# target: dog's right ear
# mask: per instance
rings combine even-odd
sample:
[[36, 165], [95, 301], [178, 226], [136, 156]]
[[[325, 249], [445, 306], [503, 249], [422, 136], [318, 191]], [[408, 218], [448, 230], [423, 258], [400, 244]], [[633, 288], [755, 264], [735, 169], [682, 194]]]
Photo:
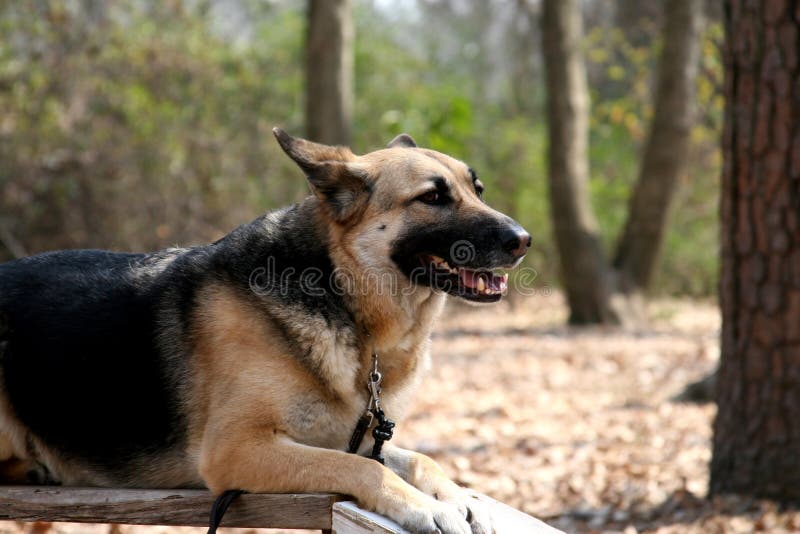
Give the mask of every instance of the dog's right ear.
[[397, 136], [391, 141], [388, 143], [387, 148], [396, 148], [400, 147], [405, 148], [418, 148], [416, 143], [411, 136], [405, 133], [402, 133]]
[[322, 200], [332, 218], [338, 221], [343, 222], [359, 211], [361, 207], [365, 205], [371, 189], [366, 172], [358, 168], [354, 154], [346, 147], [324, 145], [299, 138], [295, 138], [279, 128], [274, 128], [273, 132], [280, 145], [289, 157], [293, 159], [305, 173], [314, 194]]

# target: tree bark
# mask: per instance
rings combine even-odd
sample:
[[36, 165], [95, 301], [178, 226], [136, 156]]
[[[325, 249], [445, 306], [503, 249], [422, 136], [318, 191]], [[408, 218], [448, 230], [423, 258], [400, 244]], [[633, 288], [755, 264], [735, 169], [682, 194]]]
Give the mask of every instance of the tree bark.
[[619, 289], [625, 292], [646, 290], [651, 283], [662, 249], [671, 205], [677, 191], [680, 178], [685, 172], [689, 149], [689, 139], [694, 116], [695, 90], [704, 17], [703, 0], [667, 0], [664, 9], [665, 21], [662, 34], [663, 44], [658, 70], [658, 82], [654, 105], [654, 114], [640, 169], [640, 173], [629, 202], [628, 217], [618, 245], [613, 266], [618, 272]]
[[589, 100], [585, 67], [581, 51], [582, 22], [579, 0], [544, 0], [541, 20], [547, 94], [549, 141], [549, 189], [551, 213], [560, 260], [562, 280], [570, 307], [570, 324], [618, 322], [610, 306], [610, 285], [608, 268], [590, 202], [587, 187], [589, 173], [587, 153]]
[[718, 414], [714, 424], [713, 454], [711, 464], [710, 491], [715, 494], [732, 492], [800, 502], [800, 376], [800, 98], [800, 68], [798, 58], [800, 39], [800, 14], [796, 3], [783, 0], [727, 0], [725, 4], [726, 43], [725, 48], [725, 90], [726, 96], [721, 207], [722, 264], [720, 298], [723, 318], [720, 369], [717, 387]]
[[309, 0], [306, 52], [306, 132], [309, 139], [330, 145], [348, 145], [350, 141], [353, 100], [354, 54], [353, 48], [354, 36], [351, 0]]

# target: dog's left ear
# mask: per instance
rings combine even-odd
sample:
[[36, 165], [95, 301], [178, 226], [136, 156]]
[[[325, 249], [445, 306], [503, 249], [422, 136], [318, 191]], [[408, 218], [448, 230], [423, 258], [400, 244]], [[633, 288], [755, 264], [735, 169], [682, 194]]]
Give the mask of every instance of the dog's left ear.
[[366, 204], [371, 188], [366, 172], [358, 168], [355, 157], [348, 147], [324, 145], [299, 138], [295, 138], [278, 128], [274, 128], [273, 132], [280, 145], [289, 157], [293, 159], [305, 173], [314, 194], [322, 200], [332, 218], [340, 222], [344, 222], [355, 214]]
[[405, 148], [417, 148], [417, 145], [411, 136], [405, 133], [402, 133], [394, 138], [393, 140], [388, 143], [387, 148], [396, 148], [400, 147]]

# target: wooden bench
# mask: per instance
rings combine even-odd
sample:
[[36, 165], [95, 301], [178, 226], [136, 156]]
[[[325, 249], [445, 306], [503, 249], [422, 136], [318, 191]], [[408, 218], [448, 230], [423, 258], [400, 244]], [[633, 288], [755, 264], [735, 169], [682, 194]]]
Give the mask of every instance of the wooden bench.
[[[99, 523], [207, 527], [211, 508], [214, 498], [207, 490], [167, 490], [80, 488], [55, 486], [0, 486], [0, 520]], [[243, 494], [231, 505], [222, 522], [222, 527], [301, 529], [314, 529], [341, 534], [408, 534], [405, 530], [386, 518], [363, 510], [342, 496], [331, 494]], [[525, 514], [487, 497], [480, 497], [491, 506], [497, 534], [555, 534], [559, 531]]]

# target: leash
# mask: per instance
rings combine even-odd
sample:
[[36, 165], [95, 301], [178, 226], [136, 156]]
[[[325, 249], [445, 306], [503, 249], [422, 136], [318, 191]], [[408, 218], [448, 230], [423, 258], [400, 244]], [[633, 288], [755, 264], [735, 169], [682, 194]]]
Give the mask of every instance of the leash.
[[208, 534], [216, 534], [218, 528], [225, 513], [232, 502], [232, 501], [245, 492], [242, 490], [225, 490], [213, 503], [210, 515]]
[[[357, 453], [367, 431], [376, 419], [378, 423], [372, 431], [374, 443], [371, 453], [368, 457], [385, 465], [385, 460], [381, 453], [383, 445], [386, 441], [392, 440], [395, 423], [387, 418], [381, 407], [380, 397], [382, 376], [378, 369], [378, 355], [373, 350], [372, 359], [372, 369], [368, 376], [367, 386], [369, 397], [366, 408], [359, 419], [349, 441], [348, 448], [348, 453]], [[225, 490], [213, 503], [210, 515], [208, 534], [216, 534], [218, 528], [226, 511], [232, 502], [244, 492], [243, 490]]]
[[372, 359], [373, 366], [368, 378], [367, 386], [370, 396], [365, 410], [358, 422], [351, 437], [348, 449], [348, 453], [357, 453], [367, 431], [376, 418], [378, 422], [372, 432], [374, 443], [373, 448], [369, 457], [384, 465], [385, 461], [381, 454], [383, 443], [392, 439], [395, 423], [387, 418], [380, 405], [380, 399], [382, 375], [378, 370], [378, 358], [377, 353], [373, 352]]

